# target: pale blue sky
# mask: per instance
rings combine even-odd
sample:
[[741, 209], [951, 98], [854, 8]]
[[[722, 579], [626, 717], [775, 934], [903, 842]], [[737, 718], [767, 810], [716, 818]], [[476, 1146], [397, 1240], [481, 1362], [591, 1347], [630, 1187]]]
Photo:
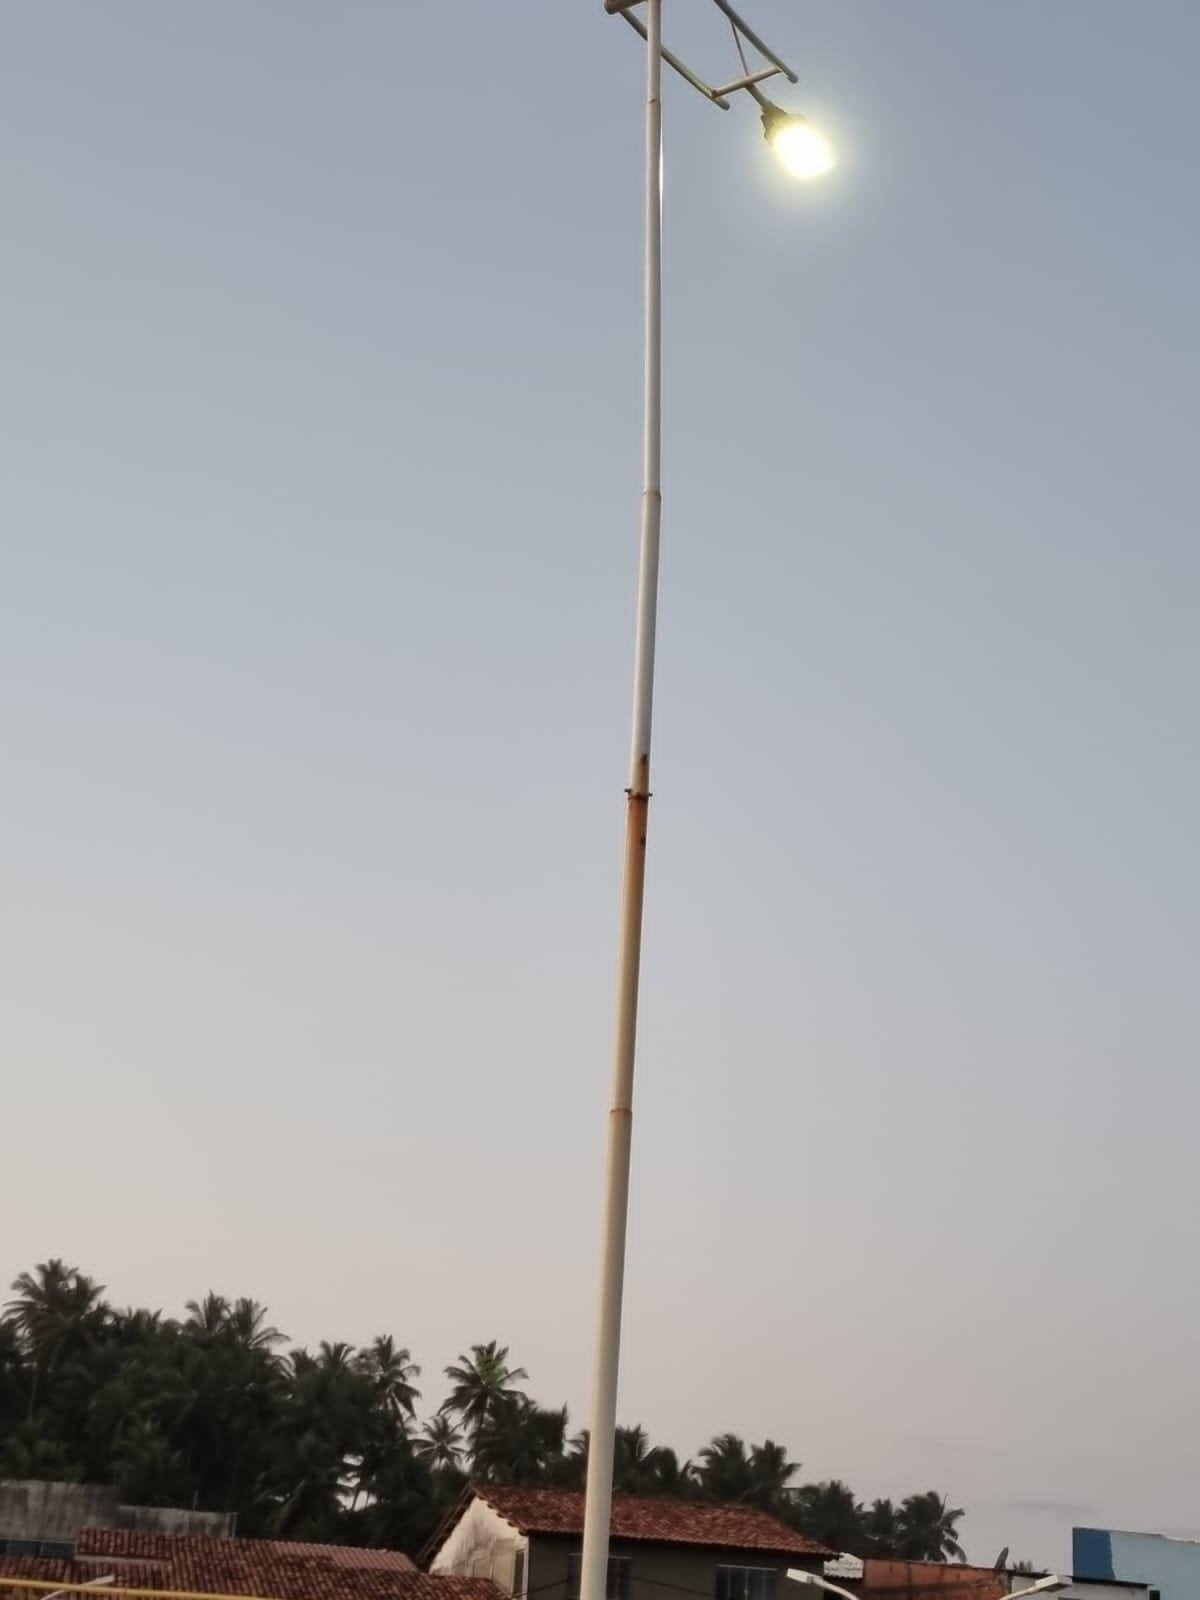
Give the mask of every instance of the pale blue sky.
[[[4, 682], [4, 1275], [59, 1253], [105, 1280], [115, 1299], [180, 1305], [208, 1287], [260, 1296], [295, 1338], [401, 1336], [431, 1375], [472, 1339], [508, 1340], [542, 1395], [583, 1419], [612, 991], [638, 489], [640, 57], [633, 34], [593, 1], [6, 3], [0, 11], [2, 677]], [[844, 156], [822, 191], [792, 189], [772, 171], [748, 105], [722, 116], [672, 81], [668, 104], [664, 611], [622, 1416], [689, 1451], [718, 1429], [783, 1438], [812, 1477], [844, 1476], [865, 1496], [938, 1486], [969, 1507], [969, 1550], [1064, 1562], [1071, 1521], [1198, 1529], [1195, 1239], [1198, 1018], [1196, 384], [1200, 242], [1195, 179], [1196, 0], [746, 0]], [[700, 0], [672, 0], [670, 36], [716, 74], [732, 69], [729, 42]]]

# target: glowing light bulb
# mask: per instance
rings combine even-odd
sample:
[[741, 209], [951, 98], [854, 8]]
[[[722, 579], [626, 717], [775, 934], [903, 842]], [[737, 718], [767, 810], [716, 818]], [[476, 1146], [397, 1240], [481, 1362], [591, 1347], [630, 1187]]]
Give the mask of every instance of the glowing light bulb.
[[763, 110], [764, 136], [786, 170], [800, 180], [811, 180], [828, 174], [836, 164], [834, 150], [828, 138], [802, 116], [784, 112], [771, 105]]

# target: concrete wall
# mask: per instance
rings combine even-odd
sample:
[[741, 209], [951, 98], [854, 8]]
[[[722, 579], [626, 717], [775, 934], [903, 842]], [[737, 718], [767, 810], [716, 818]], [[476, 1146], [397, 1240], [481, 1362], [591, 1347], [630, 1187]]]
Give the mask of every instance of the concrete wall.
[[166, 1507], [147, 1507], [122, 1505], [117, 1508], [116, 1520], [113, 1525], [119, 1528], [200, 1537], [230, 1538], [236, 1535], [236, 1513], [209, 1512], [196, 1510]]
[[236, 1516], [232, 1513], [214, 1513], [172, 1508], [120, 1506], [116, 1489], [108, 1486], [36, 1481], [0, 1480], [0, 1541], [16, 1540], [73, 1543], [81, 1527], [127, 1528], [195, 1536], [229, 1537], [235, 1533]]
[[[630, 1600], [716, 1600], [716, 1566], [723, 1565], [763, 1567], [776, 1571], [776, 1600], [802, 1600], [802, 1587], [788, 1581], [785, 1574], [789, 1566], [821, 1571], [821, 1560], [795, 1556], [783, 1558], [741, 1550], [721, 1551], [695, 1547], [657, 1545], [613, 1539], [610, 1554], [631, 1559]], [[580, 1550], [582, 1540], [533, 1538], [530, 1565], [530, 1600], [566, 1600], [569, 1555]]]
[[2, 1480], [0, 1484], [0, 1539], [73, 1542], [79, 1528], [88, 1525], [114, 1527], [118, 1508], [118, 1493], [114, 1487], [36, 1481]]

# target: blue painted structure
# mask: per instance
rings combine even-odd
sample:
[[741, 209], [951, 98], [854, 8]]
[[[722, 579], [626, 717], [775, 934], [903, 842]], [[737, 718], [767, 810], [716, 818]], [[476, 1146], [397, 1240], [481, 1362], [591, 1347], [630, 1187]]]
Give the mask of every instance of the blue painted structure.
[[1173, 1538], [1162, 1535], [1076, 1527], [1073, 1531], [1073, 1569], [1076, 1580], [1124, 1581], [1144, 1584], [1158, 1593], [1159, 1600], [1196, 1600], [1200, 1595], [1200, 1541]]

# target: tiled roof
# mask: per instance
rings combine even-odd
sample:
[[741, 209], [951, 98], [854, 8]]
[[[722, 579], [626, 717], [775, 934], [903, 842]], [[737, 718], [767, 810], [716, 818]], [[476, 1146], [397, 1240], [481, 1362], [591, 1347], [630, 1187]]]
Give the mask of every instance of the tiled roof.
[[0, 1596], [14, 1600], [36, 1600], [36, 1592], [4, 1588], [5, 1576], [45, 1579], [57, 1583], [88, 1583], [111, 1571], [118, 1587], [262, 1597], [266, 1600], [500, 1600], [499, 1593], [488, 1580], [434, 1576], [418, 1571], [396, 1552], [282, 1542], [151, 1534], [136, 1531], [88, 1529], [79, 1533], [76, 1561], [0, 1556]]
[[394, 1550], [290, 1541], [257, 1541], [261, 1545], [266, 1545], [279, 1556], [299, 1555], [315, 1557], [336, 1566], [360, 1570], [377, 1570], [389, 1572], [416, 1572], [415, 1563], [405, 1554]]
[[65, 1560], [22, 1556], [0, 1556], [0, 1575], [64, 1582], [86, 1581], [96, 1575], [92, 1569], [80, 1569], [77, 1563]]
[[[831, 1556], [833, 1552], [796, 1532], [774, 1516], [754, 1508], [736, 1504], [719, 1504], [666, 1497], [638, 1497], [614, 1494], [612, 1504], [611, 1536], [619, 1540], [762, 1552], [779, 1555]], [[473, 1486], [472, 1492], [525, 1534], [578, 1537], [582, 1534], [584, 1496], [572, 1491], [537, 1488], [523, 1489], [486, 1484]]]
[[242, 1539], [219, 1539], [139, 1530], [92, 1527], [80, 1530], [75, 1547], [79, 1556], [102, 1556], [122, 1560], [144, 1560], [170, 1563], [186, 1555], [224, 1565], [242, 1558], [261, 1563], [314, 1560], [341, 1568], [402, 1572], [415, 1570], [413, 1562], [403, 1553], [391, 1550], [294, 1541]]

